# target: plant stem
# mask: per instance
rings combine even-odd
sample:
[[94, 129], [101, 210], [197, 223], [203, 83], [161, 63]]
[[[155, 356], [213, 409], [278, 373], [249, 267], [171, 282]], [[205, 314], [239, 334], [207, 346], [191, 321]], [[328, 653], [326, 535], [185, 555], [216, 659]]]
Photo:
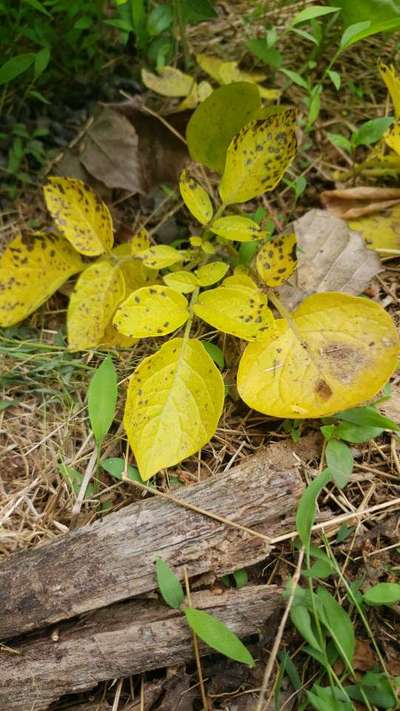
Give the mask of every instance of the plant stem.
[[[197, 669], [199, 679], [199, 683], [204, 711], [209, 711], [208, 701], [205, 689], [200, 657], [198, 641], [196, 634], [192, 631], [193, 641], [193, 645]], [[186, 565], [184, 571], [184, 578], [187, 598], [190, 607], [192, 607], [192, 603], [188, 575]]]

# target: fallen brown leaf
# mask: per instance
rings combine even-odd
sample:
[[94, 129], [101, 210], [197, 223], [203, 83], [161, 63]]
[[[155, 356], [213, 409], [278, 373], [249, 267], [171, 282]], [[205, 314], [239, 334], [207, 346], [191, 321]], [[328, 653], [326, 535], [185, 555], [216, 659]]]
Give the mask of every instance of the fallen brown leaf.
[[325, 191], [321, 193], [321, 200], [324, 206], [335, 216], [346, 219], [355, 218], [372, 214], [399, 203], [400, 201], [400, 188], [359, 187], [349, 189]]
[[288, 308], [293, 309], [307, 296], [318, 292], [337, 291], [356, 295], [362, 293], [372, 278], [383, 269], [380, 260], [373, 251], [367, 248], [361, 236], [348, 228], [346, 222], [323, 210], [313, 209], [287, 227], [295, 231], [297, 242], [297, 254], [298, 266], [296, 271], [286, 284], [278, 290], [283, 302]]
[[355, 652], [352, 661], [352, 665], [355, 670], [363, 671], [367, 671], [372, 669], [376, 666], [377, 662], [375, 655], [372, 649], [368, 640], [356, 639]]

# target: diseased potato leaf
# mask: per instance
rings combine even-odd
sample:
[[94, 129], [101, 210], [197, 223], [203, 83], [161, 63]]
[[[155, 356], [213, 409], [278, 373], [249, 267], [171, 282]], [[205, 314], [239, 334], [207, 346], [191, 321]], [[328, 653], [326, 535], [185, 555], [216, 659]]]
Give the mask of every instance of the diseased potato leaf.
[[188, 271], [182, 270], [180, 271], [172, 272], [163, 276], [165, 284], [176, 291], [180, 293], [185, 294], [193, 292], [199, 285], [199, 283], [195, 275]]
[[229, 240], [243, 242], [260, 239], [266, 236], [266, 233], [262, 231], [259, 225], [251, 219], [243, 216], [233, 215], [219, 218], [213, 222], [209, 229], [219, 236]]
[[263, 341], [248, 345], [241, 359], [238, 374], [238, 390], [243, 400], [251, 407], [265, 414], [277, 417], [302, 418], [327, 416], [359, 404], [373, 397], [386, 382], [396, 367], [399, 350], [399, 340], [392, 319], [377, 303], [358, 297], [336, 292], [314, 294], [305, 299], [299, 308], [291, 314], [292, 326], [284, 319], [276, 320], [276, 329], [267, 334]]
[[400, 232], [399, 228], [400, 220], [400, 205], [396, 205], [381, 213], [379, 212], [352, 220], [348, 220], [348, 224], [351, 229], [360, 233], [364, 239], [367, 246], [377, 251], [381, 259], [386, 258], [391, 258], [396, 255], [400, 255]]
[[292, 274], [295, 271], [297, 263], [296, 248], [296, 236], [294, 232], [289, 232], [278, 237], [264, 244], [257, 254], [256, 263], [257, 272], [265, 284], [271, 287], [277, 287], [284, 283]]
[[296, 114], [295, 109], [284, 107], [273, 107], [274, 111], [267, 112], [266, 117], [257, 119], [246, 124], [232, 140], [227, 150], [225, 168], [219, 187], [220, 196], [224, 204], [229, 204], [245, 202], [273, 189], [277, 185], [293, 159], [296, 152], [295, 122]]
[[130, 380], [124, 416], [124, 424], [142, 479], [147, 480], [161, 469], [174, 465], [197, 451], [209, 441], [214, 434], [222, 411], [224, 399], [224, 384], [220, 372], [199, 340], [176, 338], [167, 342], [153, 355], [144, 359], [133, 374]]
[[225, 262], [219, 261], [215, 261], [204, 265], [198, 268], [196, 272], [198, 283], [201, 287], [207, 287], [212, 285], [216, 283], [222, 279], [225, 275], [229, 269], [229, 265]]
[[200, 318], [219, 330], [250, 341], [265, 337], [266, 332], [273, 328], [274, 320], [271, 310], [267, 306], [266, 298], [261, 291], [242, 285], [224, 286], [201, 293], [193, 307], [194, 313]]
[[184, 257], [183, 253], [168, 245], [156, 245], [142, 252], [138, 256], [141, 258], [144, 265], [152, 269], [160, 269], [172, 266], [178, 262], [183, 261]]
[[147, 249], [151, 246], [149, 233], [145, 227], [142, 227], [139, 231], [133, 235], [129, 243], [130, 249], [130, 253], [134, 256], [143, 251]]
[[10, 242], [0, 260], [0, 326], [7, 327], [17, 323], [25, 318], [38, 308], [72, 275], [82, 270], [85, 266], [80, 256], [63, 237], [56, 235], [46, 235], [39, 233], [32, 236], [23, 236], [19, 234]]
[[232, 139], [244, 125], [255, 116], [261, 105], [260, 95], [257, 86], [248, 82], [238, 82], [218, 88], [204, 101], [197, 108], [187, 125], [186, 136], [190, 155], [192, 159], [220, 173], [224, 170], [226, 151]]
[[210, 197], [204, 188], [184, 170], [181, 174], [179, 184], [180, 192], [186, 206], [193, 216], [203, 225], [207, 224], [211, 219], [213, 215], [213, 209]]
[[397, 74], [395, 70], [393, 65], [388, 66], [382, 63], [379, 68], [380, 73], [381, 77], [385, 84], [387, 88], [391, 98], [393, 105], [395, 113], [396, 118], [400, 118], [400, 78]]
[[185, 97], [190, 94], [195, 84], [194, 78], [182, 72], [177, 68], [170, 66], [165, 66], [160, 69], [159, 76], [143, 68], [141, 73], [143, 83], [146, 87], [163, 96], [172, 97]]
[[73, 178], [65, 178], [51, 177], [48, 184], [44, 186], [44, 196], [47, 207], [55, 222], [58, 229], [77, 251], [86, 256], [99, 256], [113, 247], [113, 232], [111, 215], [108, 208], [92, 190], [81, 181]]
[[100, 344], [105, 336], [106, 330], [118, 305], [125, 296], [125, 283], [123, 273], [119, 267], [104, 259], [96, 262], [88, 267], [80, 276], [70, 299], [67, 315], [67, 328], [69, 349], [74, 351], [93, 348]]
[[224, 286], [233, 286], [239, 285], [247, 287], [256, 290], [260, 289], [259, 288], [254, 280], [247, 274], [243, 272], [234, 270], [236, 271], [232, 276], [228, 276], [223, 283]]
[[[126, 285], [126, 295], [143, 286], [152, 284], [157, 280], [158, 274], [158, 270], [148, 268], [144, 265], [142, 260], [131, 255], [131, 247], [130, 242], [116, 246], [111, 253], [113, 257], [122, 258], [118, 263], [120, 268], [123, 273]], [[125, 260], [126, 256], [131, 258]]]
[[148, 287], [144, 287], [133, 292], [122, 302], [117, 310], [112, 323], [123, 335], [135, 338], [162, 336], [172, 332], [183, 325], [188, 318], [189, 314], [187, 300], [182, 294], [177, 293], [174, 289], [161, 285], [156, 285]]

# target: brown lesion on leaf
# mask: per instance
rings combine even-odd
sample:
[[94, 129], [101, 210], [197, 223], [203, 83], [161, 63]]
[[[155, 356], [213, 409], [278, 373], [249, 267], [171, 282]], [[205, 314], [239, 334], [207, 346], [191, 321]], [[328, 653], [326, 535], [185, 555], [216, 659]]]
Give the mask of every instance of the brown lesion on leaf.
[[330, 399], [333, 393], [332, 389], [330, 387], [326, 381], [322, 378], [320, 378], [316, 383], [315, 388], [315, 392], [321, 399], [326, 401]]
[[337, 380], [344, 384], [349, 384], [353, 382], [360, 370], [364, 370], [368, 364], [368, 360], [364, 352], [360, 349], [347, 343], [331, 342], [322, 349], [321, 354], [323, 360], [327, 365], [329, 369]]

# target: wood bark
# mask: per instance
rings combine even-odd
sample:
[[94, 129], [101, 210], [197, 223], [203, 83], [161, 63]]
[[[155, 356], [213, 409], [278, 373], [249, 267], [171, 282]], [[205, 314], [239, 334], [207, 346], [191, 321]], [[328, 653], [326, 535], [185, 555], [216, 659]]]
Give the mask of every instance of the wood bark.
[[[0, 711], [45, 711], [49, 705], [65, 694], [78, 693], [92, 689], [100, 681], [124, 677], [161, 667], [182, 664], [193, 658], [192, 636], [182, 613], [152, 600], [134, 600], [114, 605], [95, 612], [80, 621], [63, 623], [59, 626], [57, 639], [47, 631], [35, 634], [30, 639], [12, 644], [15, 653], [0, 651]], [[241, 637], [261, 631], [266, 619], [282, 605], [282, 590], [276, 586], [245, 586], [239, 590], [228, 590], [220, 594], [205, 592], [192, 593], [192, 605], [215, 615]], [[200, 644], [201, 655], [210, 654], [210, 648]]]
[[[4, 640], [41, 627], [154, 590], [156, 586], [154, 561], [161, 556], [182, 578], [185, 565], [190, 576], [211, 572], [219, 576], [264, 559], [269, 551], [268, 543], [245, 532], [228, 526], [154, 495], [138, 503], [134, 503], [94, 524], [83, 527], [43, 546], [13, 555], [0, 566], [0, 639]], [[269, 449], [248, 458], [225, 474], [180, 490], [174, 495], [180, 500], [271, 536], [286, 529], [290, 516], [293, 529], [293, 514], [303, 487], [293, 456], [287, 456], [285, 461], [273, 456]]]

